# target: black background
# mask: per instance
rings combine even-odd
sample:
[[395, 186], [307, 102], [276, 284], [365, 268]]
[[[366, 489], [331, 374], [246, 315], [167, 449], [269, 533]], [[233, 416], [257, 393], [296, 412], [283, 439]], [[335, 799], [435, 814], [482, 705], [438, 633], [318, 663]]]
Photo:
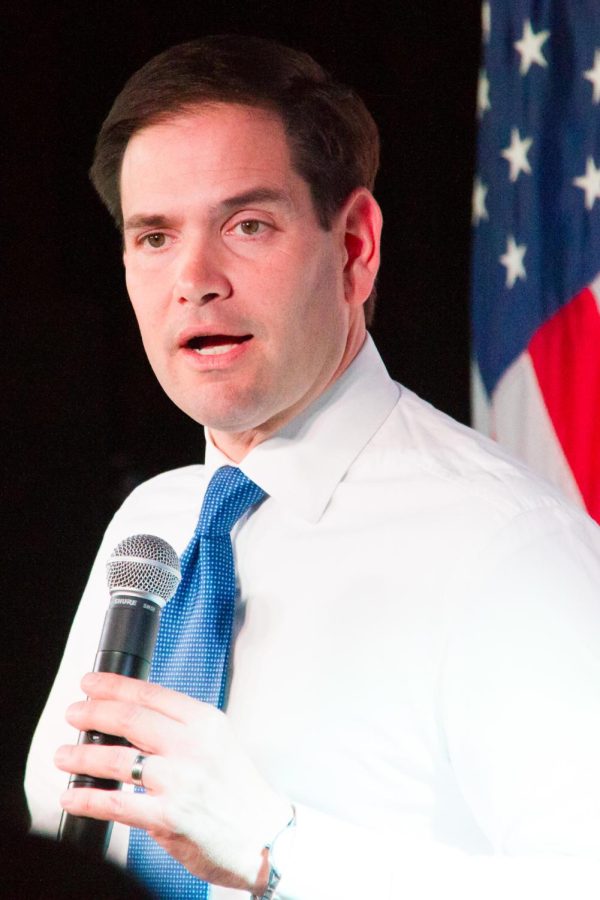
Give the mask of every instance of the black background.
[[145, 360], [123, 284], [118, 236], [88, 182], [87, 172], [98, 127], [126, 78], [148, 58], [168, 46], [205, 33], [234, 32], [266, 35], [306, 50], [361, 93], [382, 129], [382, 165], [376, 192], [384, 213], [383, 265], [379, 281], [379, 305], [372, 333], [393, 376], [460, 420], [468, 422], [468, 285], [471, 187], [475, 152], [475, 98], [479, 51], [479, 2], [440, 3], [433, 0], [347, 3], [322, 0], [241, 0], [181, 2], [80, 2], [45, 4], [23, 2], [2, 13], [8, 40], [3, 56], [4, 185], [3, 324], [5, 367], [3, 398], [5, 467], [3, 584], [4, 626], [3, 726], [5, 747], [0, 782], [6, 818], [26, 822], [20, 782], [31, 733], [50, 686], [87, 573], [107, 521], [133, 485], [160, 470], [199, 461], [203, 450], [201, 430], [164, 398]]

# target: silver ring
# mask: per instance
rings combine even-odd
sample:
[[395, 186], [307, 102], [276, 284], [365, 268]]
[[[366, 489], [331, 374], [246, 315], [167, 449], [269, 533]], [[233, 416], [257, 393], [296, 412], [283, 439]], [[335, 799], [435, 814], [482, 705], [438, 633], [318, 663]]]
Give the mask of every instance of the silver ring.
[[131, 770], [131, 780], [133, 784], [140, 787], [144, 787], [143, 782], [143, 769], [147, 756], [140, 754], [135, 757]]

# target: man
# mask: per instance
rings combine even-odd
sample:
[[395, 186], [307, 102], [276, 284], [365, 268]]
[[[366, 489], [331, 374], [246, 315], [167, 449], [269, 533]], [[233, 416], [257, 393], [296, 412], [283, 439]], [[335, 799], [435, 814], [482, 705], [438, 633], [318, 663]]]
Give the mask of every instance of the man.
[[[304, 55], [259, 39], [219, 36], [170, 49], [135, 74], [116, 101], [99, 136], [92, 178], [123, 231], [126, 280], [148, 357], [165, 392], [207, 431], [207, 463], [162, 475], [135, 490], [110, 525], [77, 615], [60, 670], [33, 743], [26, 782], [35, 828], [56, 829], [61, 804], [69, 813], [116, 820], [111, 855], [125, 861], [130, 826], [149, 834], [192, 875], [186, 891], [149, 879], [162, 896], [202, 896], [201, 879], [216, 885], [212, 896], [272, 896], [276, 881], [282, 898], [439, 897], [450, 881], [463, 896], [530, 896], [530, 875], [540, 896], [588, 885], [595, 897], [599, 883], [577, 881], [577, 873], [600, 858], [600, 593], [600, 537], [594, 524], [488, 442], [444, 416], [389, 379], [366, 329], [379, 261], [380, 210], [371, 193], [377, 165], [376, 127], [361, 102]], [[114, 545], [131, 533], [159, 533], [181, 554], [192, 535], [211, 475], [233, 464], [267, 495], [232, 528], [238, 591], [225, 710], [164, 687], [106, 675], [87, 675], [80, 684], [90, 700], [70, 706], [79, 676], [90, 666], [106, 605], [103, 566]], [[63, 789], [68, 771], [144, 784], [145, 793]], [[74, 747], [71, 727], [126, 736], [132, 747]], [[558, 859], [571, 856], [580, 861], [563, 882]]]

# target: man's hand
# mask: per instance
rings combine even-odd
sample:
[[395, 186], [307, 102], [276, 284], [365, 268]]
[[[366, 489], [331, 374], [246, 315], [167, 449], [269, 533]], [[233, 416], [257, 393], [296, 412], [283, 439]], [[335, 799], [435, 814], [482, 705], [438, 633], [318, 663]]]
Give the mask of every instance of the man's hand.
[[61, 797], [62, 806], [71, 814], [111, 820], [147, 830], [157, 842], [198, 877], [217, 884], [263, 893], [267, 875], [264, 846], [291, 818], [291, 805], [265, 782], [239, 744], [230, 727], [227, 717], [215, 707], [153, 684], [113, 674], [95, 673], [86, 675], [81, 682], [89, 701], [72, 704], [67, 711], [67, 721], [81, 731], [94, 730], [125, 737], [133, 747], [84, 745], [60, 747], [55, 756], [55, 765], [66, 772], [109, 778], [131, 783], [131, 768], [138, 754], [148, 755], [142, 771], [146, 794], [81, 788], [68, 789]]

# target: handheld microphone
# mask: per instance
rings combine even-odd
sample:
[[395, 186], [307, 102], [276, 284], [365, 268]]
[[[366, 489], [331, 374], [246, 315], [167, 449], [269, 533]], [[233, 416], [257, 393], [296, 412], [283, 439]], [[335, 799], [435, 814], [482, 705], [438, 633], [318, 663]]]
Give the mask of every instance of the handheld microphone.
[[[144, 680], [148, 679], [159, 627], [161, 610], [176, 591], [180, 578], [179, 560], [173, 548], [161, 538], [151, 535], [133, 535], [120, 542], [114, 550], [107, 563], [107, 579], [111, 600], [106, 614], [93, 671], [114, 673]], [[57, 840], [76, 844], [85, 851], [102, 856], [108, 848], [113, 822], [73, 815], [63, 811]], [[114, 780], [75, 774], [69, 780], [69, 788], [87, 787], [115, 790], [122, 788], [122, 783]], [[91, 731], [80, 733], [78, 743], [102, 745], [130, 745], [122, 737]]]

